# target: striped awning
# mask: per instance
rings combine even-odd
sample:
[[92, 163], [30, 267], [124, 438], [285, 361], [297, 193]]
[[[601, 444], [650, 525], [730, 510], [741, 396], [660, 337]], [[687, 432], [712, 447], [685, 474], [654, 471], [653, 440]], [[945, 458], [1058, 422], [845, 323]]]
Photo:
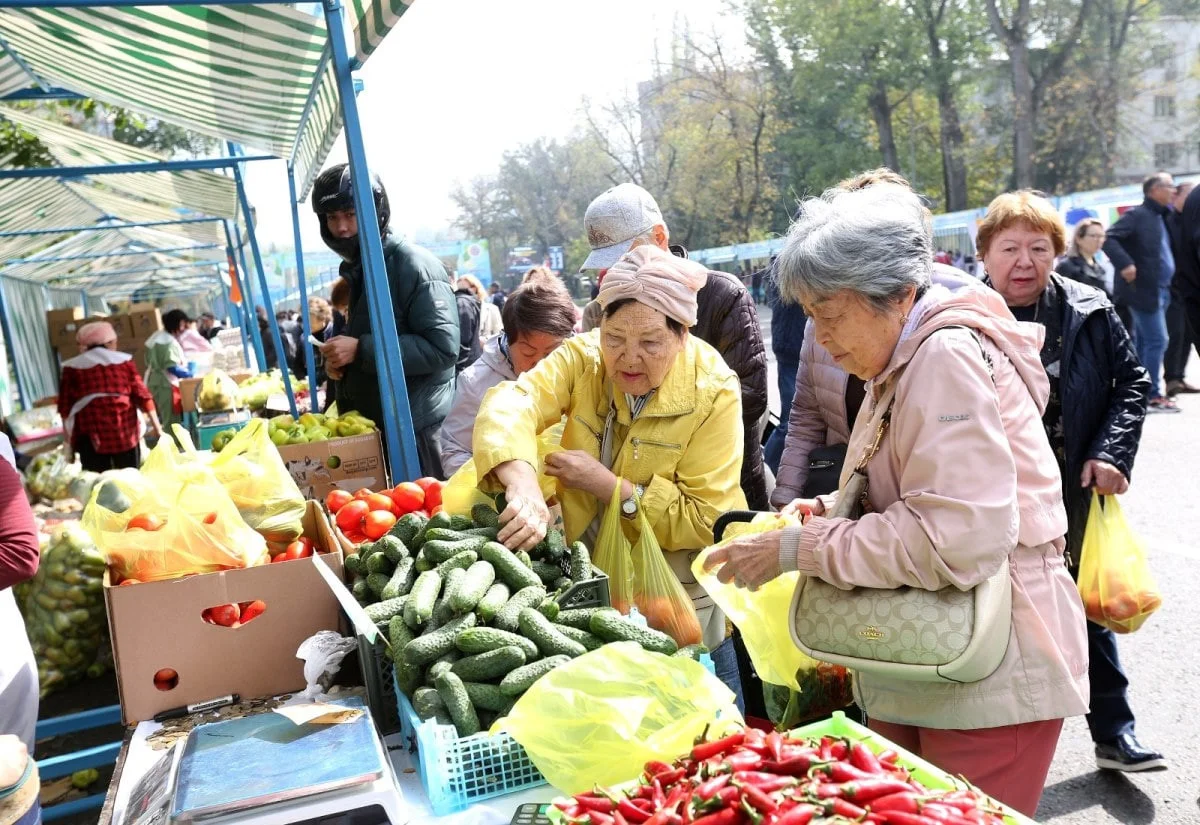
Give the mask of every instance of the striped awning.
[[411, 7], [415, 0], [351, 0], [349, 7], [354, 20], [354, 40], [356, 48], [356, 58], [361, 66], [378, 47], [388, 33], [399, 21], [402, 15]]
[[0, 46], [0, 96], [4, 96], [20, 90], [30, 85], [32, 80], [20, 65], [14, 60]]
[[[39, 230], [88, 225], [102, 218], [102, 213], [76, 196], [58, 181], [41, 178], [0, 180], [0, 232]], [[7, 237], [0, 236], [0, 267], [8, 259], [26, 257], [66, 236], [60, 235], [18, 235]]]
[[[96, 176], [97, 181], [119, 193], [164, 204], [175, 204], [207, 215], [234, 218], [237, 211], [236, 185], [230, 176], [199, 170], [133, 173]], [[59, 166], [98, 166], [102, 165], [159, 162], [167, 159], [152, 152], [33, 115], [29, 112], [8, 107], [0, 107], [0, 117], [16, 123], [37, 138]]]

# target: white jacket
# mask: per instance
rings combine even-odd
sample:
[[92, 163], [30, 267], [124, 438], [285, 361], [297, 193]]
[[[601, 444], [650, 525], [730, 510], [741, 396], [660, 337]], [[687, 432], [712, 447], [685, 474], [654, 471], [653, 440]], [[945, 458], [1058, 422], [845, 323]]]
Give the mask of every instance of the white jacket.
[[458, 376], [454, 402], [450, 412], [444, 421], [440, 435], [442, 466], [447, 476], [451, 475], [473, 457], [472, 440], [476, 416], [483, 398], [487, 391], [503, 381], [515, 380], [518, 376], [499, 346], [503, 338], [502, 334], [492, 338], [485, 343], [482, 355]]

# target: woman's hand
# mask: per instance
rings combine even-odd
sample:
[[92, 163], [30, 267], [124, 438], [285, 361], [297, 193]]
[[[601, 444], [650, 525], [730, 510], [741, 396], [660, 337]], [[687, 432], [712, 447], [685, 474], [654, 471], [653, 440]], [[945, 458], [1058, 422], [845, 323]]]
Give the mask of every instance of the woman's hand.
[[781, 510], [781, 514], [787, 516], [794, 516], [804, 522], [811, 516], [822, 516], [825, 512], [824, 503], [819, 499], [809, 499], [797, 498], [788, 504]]
[[326, 363], [335, 370], [342, 370], [354, 361], [357, 353], [359, 343], [357, 338], [340, 335], [332, 338], [321, 347], [321, 354], [326, 359]]
[[600, 462], [585, 451], [577, 450], [561, 450], [548, 454], [545, 460], [545, 474], [558, 479], [568, 488], [581, 490], [589, 493], [602, 502], [609, 501], [618, 478]]
[[733, 540], [717, 548], [705, 559], [704, 570], [710, 571], [720, 566], [716, 576], [723, 583], [734, 582], [737, 586], [755, 590], [783, 573], [779, 557], [782, 531], [777, 530], [763, 533], [750, 534]]
[[1107, 462], [1095, 459], [1091, 459], [1085, 462], [1081, 476], [1081, 486], [1085, 488], [1094, 487], [1096, 493], [1103, 496], [1120, 495], [1126, 492], [1130, 486], [1128, 480], [1118, 468]]
[[549, 523], [549, 511], [545, 503], [535, 471], [528, 463], [517, 459], [499, 464], [493, 471], [498, 479], [505, 485], [506, 509], [498, 516], [502, 527], [497, 537], [498, 541], [512, 550], [529, 550], [536, 546], [546, 535]]

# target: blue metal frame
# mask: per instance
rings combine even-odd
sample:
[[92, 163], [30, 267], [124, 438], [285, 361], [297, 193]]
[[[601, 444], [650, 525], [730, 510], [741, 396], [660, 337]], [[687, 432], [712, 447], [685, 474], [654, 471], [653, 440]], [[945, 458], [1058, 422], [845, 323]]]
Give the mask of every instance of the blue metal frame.
[[274, 156], [262, 155], [235, 158], [202, 158], [198, 159], [103, 165], [24, 168], [0, 170], [0, 179], [29, 178], [40, 178], [49, 177], [59, 179], [66, 179], [114, 174], [172, 171], [205, 170], [228, 168], [236, 163], [278, 159]]
[[[308, 119], [315, 101], [322, 72], [325, 66], [331, 58], [331, 53], [327, 43], [318, 62], [306, 101], [301, 113], [297, 135], [287, 162], [289, 168], [293, 167], [300, 143], [305, 133]], [[295, 199], [294, 193], [292, 197], [293, 203]]]
[[376, 229], [379, 224], [374, 202], [356, 103], [340, 0], [324, 0], [323, 4], [333, 65], [342, 109], [347, 151], [353, 181], [360, 182], [353, 189], [364, 275], [364, 286], [371, 318], [384, 422], [379, 422], [385, 434], [393, 482], [416, 479], [421, 474], [399, 340], [380, 234]]
[[294, 253], [296, 261], [298, 287], [300, 295], [300, 313], [303, 337], [300, 353], [305, 359], [310, 395], [310, 411], [321, 412], [318, 408], [318, 389], [315, 364], [316, 355], [310, 341], [313, 332], [308, 309], [308, 299], [300, 228], [296, 197], [294, 168], [290, 162], [287, 166], [287, 175], [289, 187], [289, 198], [294, 230]]
[[76, 255], [40, 257], [37, 256], [10, 260], [5, 263], [5, 267], [18, 265], [100, 259], [112, 257], [124, 257], [155, 254], [165, 254], [206, 249], [221, 249], [220, 244], [198, 244], [200, 245], [160, 248], [150, 248], [138, 250], [122, 250], [100, 253], [92, 253]]
[[0, 238], [55, 234], [74, 234], [89, 231], [118, 230], [132, 228], [143, 228], [174, 225], [219, 222], [226, 219], [218, 217], [205, 217], [201, 218], [185, 218], [166, 220], [135, 222], [99, 222], [89, 225], [28, 230], [13, 230], [0, 232]]
[[27, 64], [23, 58], [10, 47], [5, 39], [0, 36], [0, 50], [9, 56], [22, 70], [38, 88], [41, 92], [45, 93], [49, 88], [45, 81]]
[[[244, 301], [236, 304], [232, 301], [230, 292], [225, 283], [225, 279], [221, 277], [221, 282], [225, 297], [228, 315], [228, 323], [233, 323], [234, 314], [236, 314], [242, 342], [245, 363], [249, 368], [253, 363], [250, 352], [250, 342], [247, 317], [245, 313]], [[229, 274], [231, 284], [237, 276], [236, 272], [237, 268], [234, 258], [232, 247], [228, 246], [226, 250], [227, 256], [226, 266], [230, 268]], [[224, 225], [228, 236], [228, 224]], [[238, 288], [240, 294], [241, 288], [239, 283]]]
[[120, 705], [110, 705], [102, 707], [37, 721], [35, 735], [37, 740], [113, 724], [121, 724]]
[[[232, 233], [236, 239], [236, 247], [238, 258], [238, 265], [235, 269], [239, 279], [239, 287], [243, 297], [242, 306], [254, 345], [256, 357], [260, 371], [265, 373], [268, 369], [264, 348], [255, 310], [255, 303], [252, 278], [247, 264], [239, 226], [234, 222]], [[227, 221], [226, 235], [231, 236]]]
[[45, 100], [76, 100], [87, 99], [84, 95], [59, 87], [49, 87], [45, 89], [22, 89], [4, 96], [0, 97], [0, 101], [7, 102], [40, 101]]
[[6, 278], [0, 276], [0, 329], [3, 333], [8, 357], [17, 385], [18, 399], [22, 409], [28, 409], [30, 404], [29, 395], [15, 356], [15, 344], [9, 319], [8, 305], [3, 285]]
[[170, 270], [176, 270], [193, 268], [202, 269], [221, 265], [218, 261], [203, 261], [199, 262], [186, 262], [145, 267], [140, 267], [111, 270], [103, 270], [75, 273], [56, 277], [43, 282], [50, 288], [69, 288], [70, 282], [91, 278], [102, 277], [106, 279], [111, 276]]

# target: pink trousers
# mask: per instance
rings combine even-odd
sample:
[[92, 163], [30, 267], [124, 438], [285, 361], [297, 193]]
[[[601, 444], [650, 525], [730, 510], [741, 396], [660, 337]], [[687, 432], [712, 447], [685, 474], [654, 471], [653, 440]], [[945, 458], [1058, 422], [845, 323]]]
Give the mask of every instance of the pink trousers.
[[870, 720], [869, 727], [881, 735], [954, 776], [961, 776], [997, 800], [1029, 817], [1035, 815], [1064, 721], [1056, 719], [1000, 727], [969, 730], [947, 730], [917, 727]]

